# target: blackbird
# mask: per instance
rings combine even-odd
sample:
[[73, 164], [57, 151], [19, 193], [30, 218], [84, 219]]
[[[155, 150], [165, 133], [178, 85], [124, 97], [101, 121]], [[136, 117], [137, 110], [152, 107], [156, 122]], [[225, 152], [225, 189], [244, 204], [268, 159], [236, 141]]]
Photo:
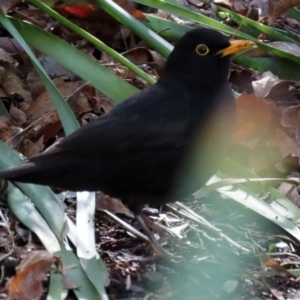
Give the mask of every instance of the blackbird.
[[91, 191], [100, 190], [104, 193], [123, 200], [135, 214], [139, 214], [144, 204], [157, 205], [176, 200], [197, 191], [216, 172], [230, 142], [235, 123], [235, 100], [227, 80], [230, 66], [230, 55], [251, 47], [254, 43], [247, 41], [229, 41], [228, 37], [216, 31], [203, 28], [198, 28], [189, 31], [179, 40], [169, 57], [163, 74], [154, 85], [145, 89], [118, 105], [108, 113], [78, 130], [44, 153], [28, 159], [19, 165], [0, 172], [0, 179], [54, 186], [76, 191], [86, 190]]

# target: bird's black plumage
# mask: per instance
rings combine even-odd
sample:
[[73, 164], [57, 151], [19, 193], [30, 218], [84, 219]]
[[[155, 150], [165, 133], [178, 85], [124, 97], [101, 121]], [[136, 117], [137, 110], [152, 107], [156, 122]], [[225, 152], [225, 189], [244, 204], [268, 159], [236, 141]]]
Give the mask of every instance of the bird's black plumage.
[[[153, 204], [161, 204], [195, 192], [215, 173], [229, 143], [233, 131], [235, 119], [235, 102], [227, 80], [230, 62], [228, 53], [221, 52], [231, 46], [228, 37], [210, 29], [194, 29], [185, 34], [175, 47], [168, 59], [164, 73], [156, 84], [131, 97], [107, 114], [73, 133], [52, 149], [42, 154], [29, 159], [20, 165], [0, 172], [0, 179], [56, 186], [72, 190], [99, 190], [112, 196], [122, 198], [137, 214], [144, 203]], [[191, 167], [196, 163], [201, 166], [201, 172], [195, 177]], [[199, 150], [198, 156], [193, 154], [196, 144]]]

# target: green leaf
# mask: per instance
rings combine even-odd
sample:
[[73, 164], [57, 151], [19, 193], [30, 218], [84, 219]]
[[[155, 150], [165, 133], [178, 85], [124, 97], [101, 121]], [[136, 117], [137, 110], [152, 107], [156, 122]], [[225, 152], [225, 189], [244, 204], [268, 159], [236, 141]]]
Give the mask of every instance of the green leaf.
[[270, 71], [281, 79], [290, 80], [300, 80], [300, 68], [295, 68], [295, 63], [287, 59], [274, 56], [272, 57], [253, 57], [241, 56], [234, 59], [234, 62], [256, 70], [262, 72]]
[[[116, 102], [120, 102], [122, 101], [131, 95], [135, 94], [138, 90], [134, 87], [118, 77], [112, 72], [63, 40], [41, 29], [34, 25], [12, 18], [11, 21], [27, 43], [38, 50], [47, 55], [66, 67], [80, 77], [89, 82], [97, 89]], [[56, 46], [49, 47], [49, 45], [54, 45]]]
[[150, 84], [154, 84], [156, 81], [155, 79], [147, 74], [123, 56], [92, 35], [75, 24], [71, 22], [43, 3], [37, 0], [29, 0], [28, 2], [34, 5], [42, 10], [58, 21], [65, 26], [74, 32], [108, 54], [113, 58], [118, 61], [136, 74]]
[[127, 12], [113, 1], [111, 0], [95, 0], [101, 8], [109, 14], [126, 27], [133, 31], [134, 33], [142, 39], [159, 52], [162, 56], [167, 57], [171, 51], [173, 47], [166, 41], [154, 32], [150, 30], [144, 25], [133, 17]]

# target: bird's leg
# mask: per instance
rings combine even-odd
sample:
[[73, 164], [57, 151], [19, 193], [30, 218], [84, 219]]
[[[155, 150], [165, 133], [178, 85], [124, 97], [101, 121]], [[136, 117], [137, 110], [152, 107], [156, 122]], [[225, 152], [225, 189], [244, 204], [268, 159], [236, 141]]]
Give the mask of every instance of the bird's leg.
[[156, 257], [165, 259], [170, 260], [172, 259], [172, 255], [164, 250], [153, 235], [149, 228], [146, 224], [144, 220], [144, 219], [148, 217], [142, 212], [137, 216], [137, 219], [139, 222], [144, 232], [147, 236], [149, 240], [151, 246], [155, 253]]

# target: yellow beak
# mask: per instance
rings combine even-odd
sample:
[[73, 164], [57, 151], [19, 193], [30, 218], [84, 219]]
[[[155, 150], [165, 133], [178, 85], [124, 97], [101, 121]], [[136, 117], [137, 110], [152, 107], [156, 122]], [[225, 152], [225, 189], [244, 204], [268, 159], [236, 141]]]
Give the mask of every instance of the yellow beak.
[[230, 40], [230, 44], [228, 47], [221, 50], [216, 54], [218, 54], [222, 56], [226, 56], [234, 54], [247, 49], [250, 48], [255, 45], [253, 42], [246, 40], [232, 40], [231, 42]]

